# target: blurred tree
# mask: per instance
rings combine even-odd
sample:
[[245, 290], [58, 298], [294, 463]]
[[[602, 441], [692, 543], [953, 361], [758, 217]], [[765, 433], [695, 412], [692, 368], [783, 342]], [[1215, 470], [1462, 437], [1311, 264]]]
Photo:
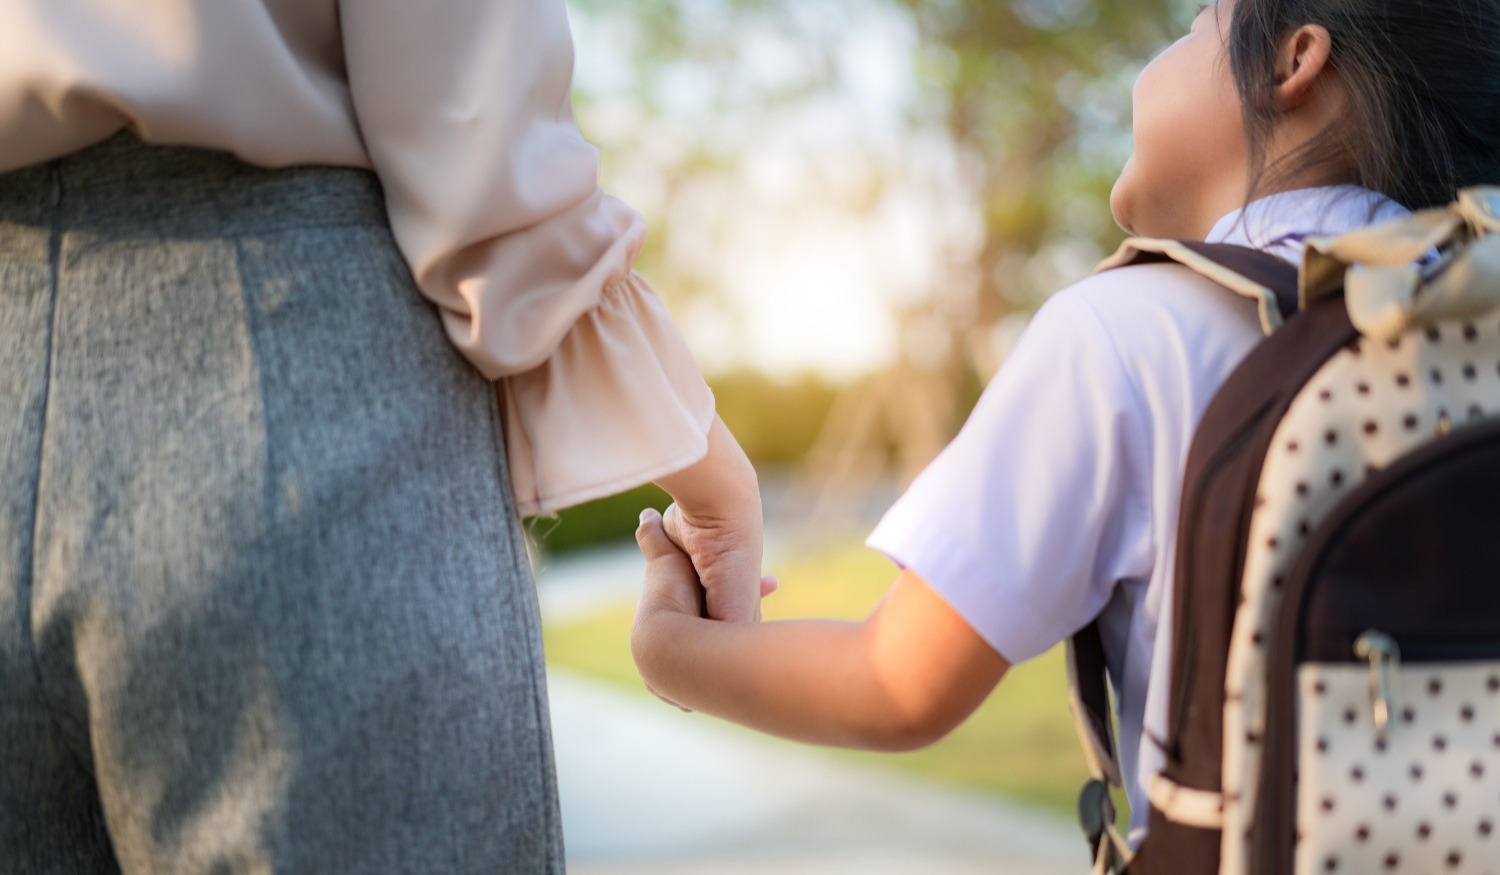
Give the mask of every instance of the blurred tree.
[[[629, 4], [573, 0], [579, 29], [597, 34], [588, 44], [608, 43], [614, 56], [598, 75], [580, 76], [577, 91], [585, 132], [604, 148], [611, 185], [641, 195], [631, 201], [648, 214], [654, 229], [646, 267], [673, 276], [673, 240], [685, 234], [701, 241], [700, 229], [678, 228], [672, 202], [690, 187], [710, 187], [736, 175], [774, 119], [804, 110], [847, 85], [849, 71], [841, 69], [841, 36], [859, 17], [898, 10], [918, 37], [908, 56], [885, 59], [914, 85], [904, 102], [912, 140], [898, 149], [917, 150], [920, 136], [940, 129], [956, 153], [962, 185], [971, 194], [982, 240], [930, 293], [988, 328], [1010, 309], [1030, 307], [1114, 247], [1121, 237], [1107, 210], [1108, 191], [1129, 151], [1130, 87], [1142, 63], [1186, 28], [1196, 6], [1184, 0], [642, 0]], [[779, 56], [773, 76], [748, 58], [772, 45]], [[673, 296], [709, 288], [705, 283], [662, 282]], [[878, 200], [882, 179], [874, 173], [862, 197]]]
[[973, 273], [977, 324], [991, 327], [1009, 306], [1030, 306], [1100, 258], [1122, 238], [1108, 212], [1108, 192], [1129, 151], [1130, 89], [1142, 63], [1187, 27], [1195, 6], [1161, 0], [1010, 0], [891, 0], [908, 10], [922, 38], [923, 55], [917, 69], [928, 97], [918, 110], [937, 114], [964, 158], [965, 179], [978, 194], [985, 228]]
[[716, 376], [709, 381], [715, 395], [718, 412], [758, 469], [791, 469], [804, 461], [820, 433], [840, 390], [828, 381], [809, 375], [789, 380], [772, 378], [758, 372], [743, 370]]
[[[1108, 192], [1130, 149], [1130, 90], [1138, 70], [1151, 55], [1184, 31], [1196, 7], [1182, 0], [820, 0], [572, 0], [580, 50], [590, 53], [576, 84], [580, 124], [605, 155], [606, 184], [647, 215], [654, 229], [640, 265], [680, 312], [699, 304], [734, 308], [720, 297], [723, 240], [741, 215], [745, 172], [766, 148], [770, 132], [800, 126], [812, 131], [801, 155], [816, 187], [802, 193], [809, 203], [840, 202], [850, 210], [871, 212], [916, 188], [943, 202], [943, 212], [917, 218], [948, 241], [923, 287], [897, 303], [901, 338], [888, 370], [855, 382], [836, 403], [812, 456], [807, 505], [825, 504], [815, 493], [851, 489], [874, 467], [909, 477], [949, 439], [1014, 337], [1020, 320], [1052, 292], [1082, 276], [1122, 238], [1108, 211]], [[888, 42], [876, 64], [901, 84], [884, 95], [900, 102], [901, 123], [895, 133], [875, 123], [842, 130], [848, 142], [833, 148], [817, 139], [818, 118], [838, 102], [858, 101], [873, 65], [854, 42], [873, 16], [906, 37]], [[912, 169], [945, 165], [947, 175]]]
[[1194, 10], [1192, 4], [1159, 0], [1009, 0], [888, 0], [907, 10], [920, 36], [916, 70], [922, 97], [910, 107], [915, 125], [939, 123], [958, 154], [962, 186], [973, 194], [981, 229], [979, 245], [963, 260], [950, 263], [944, 280], [903, 312], [903, 355], [886, 371], [856, 386], [815, 449], [805, 486], [815, 516], [835, 517], [870, 466], [885, 445], [897, 445], [895, 472], [903, 482], [915, 476], [955, 432], [973, 402], [973, 376], [985, 378], [997, 368], [1016, 332], [1012, 314], [1029, 312], [1053, 291], [1080, 278], [1124, 237], [1108, 211], [1109, 191], [1130, 150], [1130, 89], [1142, 63], [1187, 27]]
[[[797, 28], [787, 12], [797, 6], [789, 0], [639, 0], [626, 4], [601, 0], [570, 0], [578, 49], [594, 52], [579, 65], [573, 91], [583, 132], [602, 149], [606, 186], [644, 214], [653, 228], [637, 265], [674, 304], [717, 293], [720, 283], [714, 253], [727, 224], [734, 220], [735, 183], [756, 136], [775, 116], [797, 111], [814, 94], [828, 87], [834, 76], [822, 45]], [[749, 32], [771, 35], [784, 54], [775, 77], [743, 63], [744, 43]]]

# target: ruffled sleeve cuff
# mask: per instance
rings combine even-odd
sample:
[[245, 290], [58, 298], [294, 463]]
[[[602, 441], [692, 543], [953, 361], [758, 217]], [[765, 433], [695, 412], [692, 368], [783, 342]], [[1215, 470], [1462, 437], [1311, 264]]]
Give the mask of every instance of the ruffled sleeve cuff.
[[707, 435], [715, 414], [714, 400], [692, 355], [656, 293], [643, 278], [634, 273], [605, 286], [600, 303], [582, 315], [543, 365], [499, 381], [505, 413], [507, 456], [517, 506], [522, 516], [545, 514], [635, 487], [690, 466], [707, 454]]

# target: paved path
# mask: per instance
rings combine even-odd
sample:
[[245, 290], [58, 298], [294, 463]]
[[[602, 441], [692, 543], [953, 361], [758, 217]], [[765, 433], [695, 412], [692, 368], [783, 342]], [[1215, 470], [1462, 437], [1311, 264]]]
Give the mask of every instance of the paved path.
[[562, 558], [544, 557], [533, 564], [541, 613], [545, 623], [555, 623], [583, 617], [622, 604], [633, 604], [638, 597], [644, 577], [645, 561], [632, 541], [580, 550]]
[[936, 788], [901, 777], [845, 764], [824, 752], [758, 736], [700, 715], [683, 714], [643, 696], [634, 696], [554, 669], [549, 679], [569, 868], [572, 875], [898, 875], [1074, 875], [1087, 869], [1082, 840], [1071, 823], [978, 795]]
[[[854, 766], [827, 752], [761, 736], [701, 715], [684, 714], [652, 700], [553, 669], [549, 684], [569, 865], [572, 875], [1033, 875], [1076, 875], [1087, 870], [1087, 854], [1075, 824], [987, 797], [935, 787], [895, 774]], [[543, 559], [537, 575], [544, 621], [557, 622], [636, 599], [645, 564], [630, 542], [557, 559]], [[768, 552], [774, 552], [784, 539], [768, 531]]]

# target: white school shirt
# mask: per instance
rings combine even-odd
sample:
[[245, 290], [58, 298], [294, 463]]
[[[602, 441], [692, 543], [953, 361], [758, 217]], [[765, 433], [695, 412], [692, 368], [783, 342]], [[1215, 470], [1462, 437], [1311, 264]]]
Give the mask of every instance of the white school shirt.
[[[1219, 386], [1262, 336], [1254, 304], [1178, 265], [1149, 263], [1092, 275], [1054, 295], [1041, 308], [955, 438], [880, 521], [866, 543], [922, 577], [1000, 654], [1014, 664], [1044, 653], [1099, 615], [1106, 659], [1117, 696], [1121, 763], [1132, 813], [1130, 841], [1144, 837], [1148, 806], [1144, 787], [1165, 762], [1156, 740], [1165, 736], [1171, 645], [1171, 599], [1181, 482], [1194, 429]], [[1303, 240], [1405, 215], [1405, 208], [1383, 196], [1355, 186], [1331, 186], [1276, 194], [1229, 213], [1217, 222], [1205, 240], [1255, 246], [1294, 262], [1300, 261]]]

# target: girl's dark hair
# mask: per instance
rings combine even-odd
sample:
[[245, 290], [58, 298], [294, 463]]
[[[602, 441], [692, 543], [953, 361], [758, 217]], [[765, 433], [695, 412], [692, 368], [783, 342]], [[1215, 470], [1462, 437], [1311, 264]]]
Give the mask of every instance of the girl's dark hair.
[[[1229, 61], [1243, 107], [1252, 171], [1248, 196], [1257, 196], [1262, 188], [1318, 168], [1382, 193], [1412, 209], [1447, 204], [1462, 186], [1500, 183], [1500, 0], [1237, 0], [1230, 25]], [[1267, 142], [1280, 113], [1275, 97], [1275, 65], [1281, 43], [1306, 23], [1324, 26], [1331, 35], [1330, 66], [1341, 76], [1348, 98], [1345, 116], [1304, 147], [1267, 167]]]

